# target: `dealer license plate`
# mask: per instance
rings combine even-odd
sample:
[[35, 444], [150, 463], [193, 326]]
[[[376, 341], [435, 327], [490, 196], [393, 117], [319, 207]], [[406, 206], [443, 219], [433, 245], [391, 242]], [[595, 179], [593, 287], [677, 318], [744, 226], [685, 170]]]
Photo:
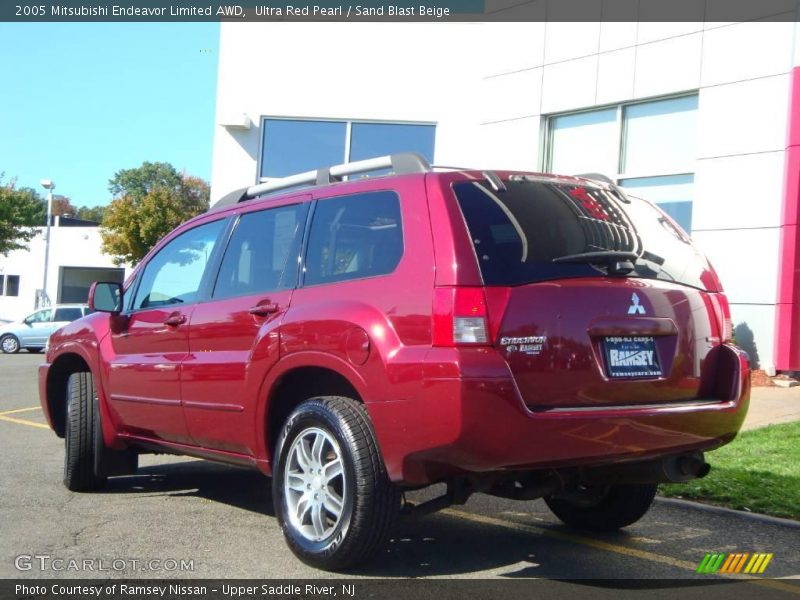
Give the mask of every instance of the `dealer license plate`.
[[602, 344], [604, 352], [607, 373], [610, 378], [656, 378], [662, 376], [662, 370], [659, 361], [654, 336], [612, 336], [604, 338]]

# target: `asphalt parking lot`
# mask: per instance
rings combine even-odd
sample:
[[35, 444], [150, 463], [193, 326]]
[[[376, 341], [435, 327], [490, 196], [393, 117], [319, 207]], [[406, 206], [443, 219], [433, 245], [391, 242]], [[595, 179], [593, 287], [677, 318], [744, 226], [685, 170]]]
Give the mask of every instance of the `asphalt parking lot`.
[[[43, 356], [24, 353], [0, 356], [0, 578], [79, 577], [326, 578], [332, 575], [311, 569], [295, 559], [285, 545], [272, 511], [267, 479], [255, 472], [179, 457], [143, 456], [138, 475], [113, 479], [103, 493], [73, 494], [61, 486], [63, 443], [46, 426], [37, 402], [36, 369]], [[660, 501], [642, 521], [622, 532], [606, 535], [581, 535], [561, 526], [541, 501], [522, 503], [475, 495], [467, 504], [426, 517], [401, 519], [386, 550], [373, 563], [353, 575], [387, 577], [614, 579], [684, 579], [718, 577], [694, 573], [706, 552], [770, 552], [775, 554], [764, 576], [800, 578], [800, 528]], [[91, 561], [94, 569], [68, 570], [71, 559]], [[800, 591], [792, 583], [772, 580], [772, 584]]]

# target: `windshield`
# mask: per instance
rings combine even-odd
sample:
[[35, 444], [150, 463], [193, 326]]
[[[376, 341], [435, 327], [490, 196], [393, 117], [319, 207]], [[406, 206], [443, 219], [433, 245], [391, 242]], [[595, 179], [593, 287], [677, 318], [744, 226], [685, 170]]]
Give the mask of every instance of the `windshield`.
[[633, 197], [624, 198], [613, 191], [590, 185], [580, 185], [516, 176], [505, 182], [506, 190], [497, 191], [486, 181], [457, 183], [454, 191], [468, 227], [485, 285], [517, 285], [561, 278], [607, 275], [660, 279], [704, 289], [708, 266], [705, 258], [693, 246], [684, 232], [678, 228], [658, 209], [644, 200]]

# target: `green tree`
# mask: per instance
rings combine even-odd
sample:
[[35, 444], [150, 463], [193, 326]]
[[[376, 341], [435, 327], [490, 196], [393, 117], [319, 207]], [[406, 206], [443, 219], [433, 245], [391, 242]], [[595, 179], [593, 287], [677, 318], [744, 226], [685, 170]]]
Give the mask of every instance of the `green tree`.
[[77, 207], [76, 218], [84, 220], [93, 221], [98, 223], [102, 223], [105, 211], [106, 211], [106, 206], [95, 206], [91, 207], [85, 206]]
[[169, 163], [158, 162], [154, 163], [144, 162], [140, 167], [119, 170], [109, 182], [109, 190], [115, 198], [126, 196], [132, 196], [135, 200], [139, 200], [156, 188], [176, 189], [181, 186], [183, 178], [179, 172]]
[[16, 188], [14, 179], [7, 183], [3, 183], [3, 174], [0, 172], [0, 255], [7, 255], [10, 251], [27, 248], [27, 244], [36, 234], [34, 227], [45, 223], [46, 215], [46, 206], [43, 200], [33, 188]]
[[159, 240], [182, 222], [206, 211], [209, 203], [209, 186], [203, 179], [179, 173], [171, 164], [145, 162], [140, 168], [120, 170], [109, 182], [109, 189], [115, 197], [104, 213], [101, 232], [104, 251], [113, 256], [115, 264], [138, 263]]

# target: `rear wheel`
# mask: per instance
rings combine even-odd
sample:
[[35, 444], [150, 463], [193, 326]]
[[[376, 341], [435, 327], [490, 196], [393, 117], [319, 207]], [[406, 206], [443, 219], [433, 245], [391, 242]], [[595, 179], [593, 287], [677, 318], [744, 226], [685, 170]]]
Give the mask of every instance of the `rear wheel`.
[[550, 509], [561, 521], [570, 526], [579, 529], [597, 531], [608, 531], [618, 529], [636, 522], [649, 510], [657, 490], [657, 484], [632, 484], [585, 487], [557, 496], [546, 497], [545, 501]]
[[342, 570], [367, 560], [380, 549], [399, 510], [399, 492], [388, 479], [366, 411], [360, 403], [345, 397], [319, 397], [304, 402], [292, 413], [283, 427], [276, 451], [277, 462], [273, 474], [273, 500], [277, 516], [289, 548], [305, 563], [327, 570]]
[[96, 476], [95, 468], [96, 441], [100, 432], [99, 414], [95, 397], [95, 389], [91, 373], [79, 372], [71, 375], [68, 381], [67, 413], [65, 439], [64, 486], [73, 491], [89, 491], [98, 489], [104, 486], [107, 478]]
[[17, 353], [20, 348], [20, 344], [18, 339], [15, 335], [8, 334], [0, 338], [0, 349], [3, 353], [10, 354]]

